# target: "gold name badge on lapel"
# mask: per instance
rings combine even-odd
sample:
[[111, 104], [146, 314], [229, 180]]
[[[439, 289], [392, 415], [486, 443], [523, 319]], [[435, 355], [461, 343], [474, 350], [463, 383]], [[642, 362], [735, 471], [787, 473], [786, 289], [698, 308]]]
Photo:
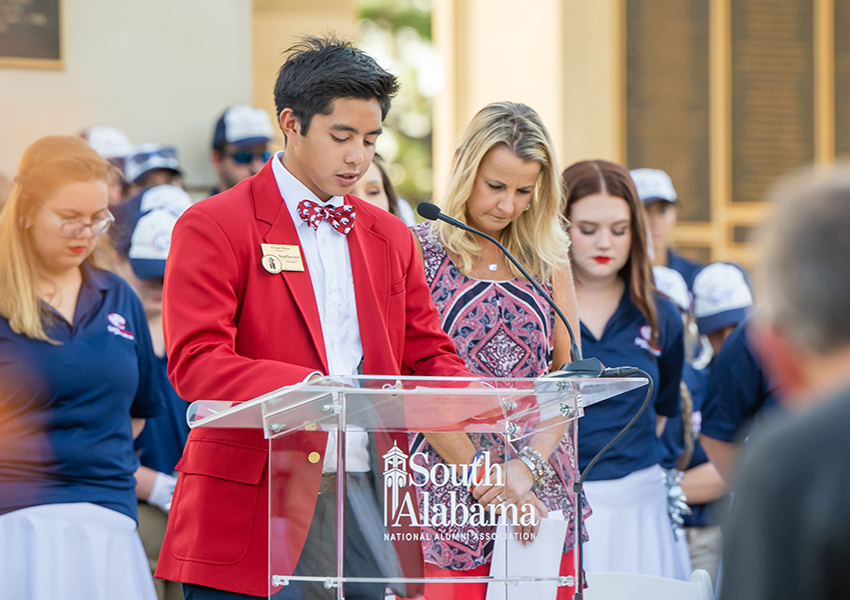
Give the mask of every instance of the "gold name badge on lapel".
[[263, 255], [261, 261], [263, 266], [269, 273], [276, 274], [282, 271], [304, 271], [303, 263], [299, 245], [271, 244], [261, 244], [261, 249]]

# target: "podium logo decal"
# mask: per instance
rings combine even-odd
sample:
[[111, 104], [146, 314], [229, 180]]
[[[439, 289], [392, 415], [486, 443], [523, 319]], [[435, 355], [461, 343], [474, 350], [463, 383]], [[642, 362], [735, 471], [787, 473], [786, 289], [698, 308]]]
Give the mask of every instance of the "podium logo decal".
[[429, 464], [429, 455], [419, 452], [410, 456], [395, 444], [383, 457], [384, 493], [384, 525], [389, 528], [404, 527], [489, 526], [496, 525], [500, 513], [504, 512], [507, 524], [536, 525], [539, 520], [532, 504], [527, 503], [519, 507], [515, 504], [485, 506], [475, 502], [468, 504], [465, 499], [458, 500], [458, 490], [451, 489], [448, 503], [432, 502], [430, 492], [423, 489], [420, 505], [415, 488], [439, 488], [449, 485], [453, 487], [469, 489], [473, 481], [481, 485], [504, 486], [503, 464], [492, 461], [489, 451], [482, 453], [483, 460], [473, 465], [457, 465], [440, 462]]

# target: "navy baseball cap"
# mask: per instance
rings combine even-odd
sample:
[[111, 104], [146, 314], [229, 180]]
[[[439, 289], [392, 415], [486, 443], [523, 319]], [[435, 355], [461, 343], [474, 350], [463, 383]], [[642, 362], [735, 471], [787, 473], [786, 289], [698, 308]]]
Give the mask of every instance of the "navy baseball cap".
[[274, 133], [268, 113], [261, 109], [245, 105], [236, 105], [227, 109], [221, 116], [216, 125], [213, 141], [213, 148], [219, 148], [227, 144], [233, 144], [241, 146], [249, 146], [262, 143], [267, 143], [271, 141]]
[[134, 272], [141, 280], [164, 276], [166, 260], [170, 246], [172, 230], [180, 215], [193, 204], [190, 197], [182, 188], [170, 185], [160, 185], [145, 190], [127, 202], [113, 208], [115, 219], [115, 241], [118, 252], [129, 261]]

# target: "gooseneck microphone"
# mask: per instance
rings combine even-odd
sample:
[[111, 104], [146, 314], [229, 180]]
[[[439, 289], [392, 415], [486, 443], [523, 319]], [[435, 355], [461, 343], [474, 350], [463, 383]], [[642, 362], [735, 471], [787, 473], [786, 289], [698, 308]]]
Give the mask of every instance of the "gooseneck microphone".
[[496, 245], [511, 262], [525, 277], [535, 289], [549, 304], [564, 324], [570, 337], [570, 350], [571, 362], [564, 365], [548, 376], [552, 377], [582, 376], [589, 377], [598, 377], [603, 376], [604, 368], [601, 362], [596, 358], [583, 359], [582, 355], [572, 328], [566, 317], [553, 299], [502, 244], [490, 236], [460, 221], [442, 213], [439, 207], [429, 202], [420, 202], [417, 207], [418, 214], [424, 218], [432, 221], [441, 220], [453, 226], [464, 230], [486, 239]]
[[611, 447], [637, 422], [648, 406], [653, 392], [653, 382], [649, 374], [639, 368], [629, 367], [605, 368], [597, 358], [583, 359], [571, 326], [563, 313], [552, 298], [527, 272], [505, 247], [492, 237], [442, 213], [439, 207], [430, 202], [420, 202], [417, 208], [419, 215], [430, 221], [440, 220], [486, 239], [495, 244], [526, 278], [543, 298], [544, 297], [565, 325], [570, 337], [571, 346], [570, 350], [572, 362], [566, 364], [556, 371], [542, 377], [547, 378], [580, 377], [628, 377], [637, 375], [645, 377], [649, 383], [644, 401], [638, 411], [616, 436], [607, 443], [590, 461], [573, 485], [573, 490], [576, 494], [577, 522], [576, 526], [578, 558], [577, 573], [574, 600], [582, 600], [584, 587], [582, 524], [582, 504], [583, 486], [592, 468]]

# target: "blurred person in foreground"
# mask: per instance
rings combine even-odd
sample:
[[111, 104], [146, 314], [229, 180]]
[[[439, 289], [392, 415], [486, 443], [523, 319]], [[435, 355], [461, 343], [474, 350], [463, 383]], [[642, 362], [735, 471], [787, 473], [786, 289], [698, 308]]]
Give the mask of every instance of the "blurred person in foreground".
[[647, 221], [650, 230], [653, 252], [653, 265], [658, 266], [666, 266], [679, 272], [685, 280], [689, 290], [692, 290], [694, 279], [703, 265], [687, 259], [672, 248], [672, 237], [676, 223], [678, 198], [671, 179], [667, 173], [659, 169], [642, 168], [629, 171], [638, 194], [646, 209]]
[[[544, 287], [576, 328], [578, 324], [575, 294], [568, 258], [569, 244], [563, 212], [565, 203], [551, 138], [536, 111], [523, 104], [503, 102], [486, 105], [471, 121], [454, 156], [447, 195], [440, 202], [445, 213], [499, 240]], [[473, 374], [488, 377], [538, 377], [570, 361], [570, 340], [566, 328], [548, 303], [491, 242], [442, 222], [425, 222], [413, 227], [424, 260], [425, 274], [444, 329]], [[575, 506], [572, 485], [576, 478], [574, 445], [564, 426], [555, 426], [506, 446], [503, 434], [472, 434], [465, 440], [471, 452], [489, 450], [496, 461], [504, 462], [508, 487], [494, 486], [435, 485], [429, 482], [419, 489], [421, 505], [429, 493], [431, 500], [446, 503], [454, 496], [468, 505], [498, 505], [502, 497], [509, 504], [531, 504], [545, 518], [549, 511], [560, 511], [572, 525], [561, 545], [561, 576], [574, 576]], [[426, 584], [425, 596], [430, 600], [453, 598], [485, 599], [487, 584], [462, 584], [462, 577], [482, 577], [490, 573], [494, 526], [426, 527], [430, 538], [422, 541], [428, 577], [459, 577], [457, 584]], [[410, 451], [424, 453], [428, 464], [450, 463], [420, 434], [414, 435]], [[574, 586], [558, 587], [559, 598], [572, 598]], [[452, 545], [436, 541], [447, 535], [455, 535]]]
[[265, 110], [245, 105], [234, 105], [225, 110], [217, 122], [213, 137], [212, 151], [210, 159], [217, 176], [216, 187], [211, 190], [210, 195], [214, 195], [231, 188], [243, 180], [256, 174], [271, 157], [268, 147], [273, 138], [274, 132], [268, 114]]
[[[135, 198], [113, 209], [116, 217], [114, 232], [119, 257], [117, 271], [134, 289], [142, 302], [151, 335], [165, 408], [159, 416], [146, 420], [145, 427], [135, 441], [135, 448], [141, 463], [135, 474], [138, 503], [139, 534], [150, 564], [151, 574], [155, 571], [166, 529], [168, 516], [177, 474], [175, 468], [182, 454], [189, 431], [186, 417], [187, 403], [177, 395], [167, 378], [167, 365], [162, 320], [162, 304], [164, 273], [173, 228], [178, 218], [193, 203], [185, 190], [169, 185], [160, 185], [146, 190]], [[181, 584], [157, 579], [155, 583], [160, 600], [175, 600], [183, 597]]]
[[139, 464], [132, 441], [145, 420], [161, 411], [160, 387], [144, 311], [138, 297], [122, 279], [109, 271], [113, 251], [105, 234], [114, 220], [108, 209], [108, 177], [112, 167], [79, 137], [55, 136], [36, 140], [22, 155], [14, 190], [0, 221], [0, 448], [0, 580], [6, 597], [45, 600], [59, 597], [155, 600], [154, 586], [136, 529], [135, 472]]
[[777, 207], [762, 232], [760, 268], [756, 275], [756, 287], [763, 310], [756, 315], [753, 330], [754, 344], [770, 374], [782, 374], [782, 402], [793, 410], [760, 432], [760, 436], [749, 445], [744, 458], [726, 532], [721, 600], [782, 600], [787, 599], [834, 600], [850, 598], [850, 464], [847, 459], [850, 454], [850, 316], [850, 280], [847, 276], [847, 265], [850, 260], [850, 166], [844, 164], [825, 172], [810, 171], [779, 181], [769, 196]]
[[183, 173], [180, 163], [177, 147], [153, 143], [138, 144], [124, 160], [124, 175], [129, 185], [125, 187], [124, 194], [127, 199], [135, 197], [141, 191], [148, 188], [166, 184], [184, 188]]

